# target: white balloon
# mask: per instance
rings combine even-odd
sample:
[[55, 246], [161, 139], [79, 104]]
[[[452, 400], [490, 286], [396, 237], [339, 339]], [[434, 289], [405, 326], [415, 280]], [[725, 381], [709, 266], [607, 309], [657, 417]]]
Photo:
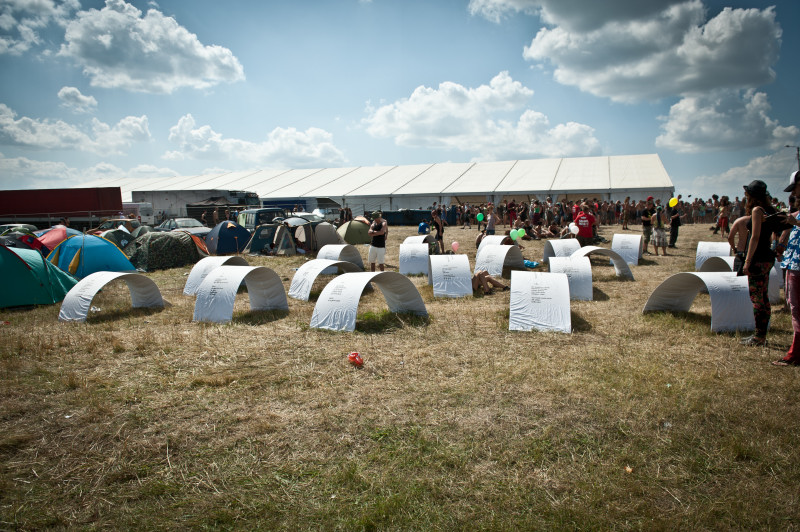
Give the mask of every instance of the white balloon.
[[570, 223], [569, 228], [570, 232], [573, 234], [577, 234], [579, 231], [579, 227], [573, 222], [574, 223]]

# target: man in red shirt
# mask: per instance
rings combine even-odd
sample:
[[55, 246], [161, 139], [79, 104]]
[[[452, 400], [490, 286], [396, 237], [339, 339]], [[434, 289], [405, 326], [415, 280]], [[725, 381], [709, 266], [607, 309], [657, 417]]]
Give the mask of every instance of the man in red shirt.
[[578, 227], [579, 231], [578, 230], [577, 238], [581, 246], [585, 246], [590, 245], [593, 239], [593, 227], [596, 223], [595, 218], [591, 213], [589, 207], [586, 203], [581, 203], [581, 210], [578, 214], [574, 222]]

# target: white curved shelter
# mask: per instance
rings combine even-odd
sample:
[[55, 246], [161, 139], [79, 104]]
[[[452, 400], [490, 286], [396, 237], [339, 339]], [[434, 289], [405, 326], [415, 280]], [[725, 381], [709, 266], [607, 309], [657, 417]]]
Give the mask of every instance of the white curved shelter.
[[464, 255], [436, 255], [430, 256], [430, 273], [428, 279], [433, 288], [434, 297], [447, 297], [456, 298], [472, 295], [472, 279], [468, 257]]
[[59, 321], [72, 321], [81, 322], [85, 321], [93, 299], [99, 290], [112, 281], [119, 279], [124, 280], [130, 292], [132, 305], [133, 308], [140, 308], [163, 307], [164, 303], [159, 289], [153, 280], [139, 273], [116, 272], [103, 271], [90, 274], [75, 285], [66, 295], [62, 303], [58, 317]]
[[491, 245], [503, 245], [503, 241], [510, 237], [507, 235], [486, 235], [481, 241], [478, 247], [478, 252], [486, 246]]
[[697, 295], [705, 289], [710, 294], [712, 311], [711, 322], [711, 330], [715, 332], [743, 330], [754, 330], [755, 326], [753, 308], [749, 296], [747, 277], [737, 277], [734, 273], [718, 272], [684, 272], [672, 275], [660, 284], [649, 297], [642, 312], [661, 311], [688, 312]]
[[194, 310], [193, 321], [216, 322], [231, 322], [236, 295], [239, 287], [244, 282], [247, 287], [251, 310], [288, 310], [288, 303], [281, 279], [273, 270], [262, 266], [231, 266], [225, 265], [212, 270], [203, 281], [197, 291], [197, 297]]
[[308, 301], [313, 284], [318, 275], [331, 271], [335, 273], [356, 272], [362, 271], [362, 269], [352, 262], [341, 260], [320, 259], [318, 258], [305, 263], [298, 269], [293, 277], [288, 294], [288, 296], [299, 300]]
[[611, 249], [624, 259], [627, 264], [638, 265], [639, 260], [643, 254], [643, 242], [641, 234], [614, 234], [612, 238], [612, 244]]
[[428, 244], [404, 244], [399, 245], [399, 273], [404, 275], [429, 274], [429, 251], [430, 249]]
[[597, 255], [609, 257], [614, 266], [617, 277], [625, 277], [631, 280], [635, 280], [632, 272], [628, 264], [623, 257], [614, 251], [609, 249], [596, 246], [583, 246], [573, 253], [570, 257], [574, 258], [579, 257], [587, 257], [590, 255]]
[[514, 245], [489, 245], [478, 251], [476, 258], [475, 271], [486, 270], [491, 276], [502, 276], [504, 269], [519, 270], [525, 270], [524, 259], [518, 246]]
[[350, 244], [330, 244], [322, 247], [317, 254], [316, 259], [326, 259], [340, 261], [347, 261], [356, 264], [362, 271], [364, 268], [364, 264], [363, 259], [356, 247]]
[[403, 244], [427, 244], [435, 242], [435, 237], [431, 234], [424, 235], [414, 235], [406, 237]]
[[237, 266], [249, 266], [247, 260], [240, 256], [210, 256], [202, 259], [194, 265], [188, 277], [183, 291], [184, 295], [195, 295], [202, 282], [211, 271], [216, 268], [224, 265]]
[[566, 275], [562, 273], [532, 272], [513, 271], [511, 275], [509, 330], [529, 331], [533, 330], [571, 333], [571, 325], [569, 281]]
[[703, 264], [708, 258], [717, 256], [721, 257], [730, 256], [731, 250], [730, 246], [728, 242], [710, 242], [702, 241], [697, 243], [696, 253], [695, 268], [696, 271], [700, 271]]
[[407, 277], [396, 272], [360, 272], [356, 273], [346, 273], [334, 279], [326, 285], [316, 303], [309, 327], [341, 331], [351, 331], [355, 329], [358, 305], [363, 291], [367, 284], [372, 283], [380, 289], [388, 305], [390, 311], [394, 313], [408, 312], [423, 316], [428, 316], [426, 307], [416, 287]]
[[568, 257], [581, 248], [580, 244], [577, 239], [555, 239], [551, 240], [546, 240], [544, 244], [543, 262], [547, 263], [551, 257]]
[[[734, 266], [735, 256], [710, 256], [702, 264], [699, 271], [704, 272], [734, 272]], [[768, 296], [771, 304], [779, 303], [781, 299], [780, 289], [784, 287], [784, 281], [780, 262], [776, 261], [769, 275]]]
[[570, 300], [582, 300], [589, 301], [593, 300], [593, 292], [591, 263], [588, 257], [551, 257], [549, 263], [550, 273], [562, 273], [567, 275], [569, 287]]

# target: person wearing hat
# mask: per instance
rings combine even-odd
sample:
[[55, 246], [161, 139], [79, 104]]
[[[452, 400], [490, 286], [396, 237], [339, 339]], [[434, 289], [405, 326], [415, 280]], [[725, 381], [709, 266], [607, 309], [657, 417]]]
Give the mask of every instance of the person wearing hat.
[[742, 340], [742, 345], [759, 346], [766, 345], [766, 336], [771, 316], [771, 308], [768, 295], [769, 272], [774, 265], [776, 257], [771, 245], [774, 233], [779, 233], [786, 228], [787, 214], [772, 216], [777, 213], [771, 204], [766, 184], [760, 180], [755, 180], [744, 187], [746, 202], [746, 215], [751, 216], [746, 228], [751, 232], [742, 273], [748, 277], [750, 297], [753, 304], [755, 323], [755, 334]]
[[373, 221], [367, 233], [371, 238], [371, 242], [368, 254], [368, 260], [372, 272], [376, 271], [376, 263], [378, 264], [380, 271], [384, 271], [386, 239], [388, 231], [388, 224], [386, 220], [382, 219], [382, 211], [375, 211]]
[[[800, 210], [796, 210], [789, 218], [789, 222], [794, 226], [790, 231], [784, 231], [781, 237], [778, 250], [785, 245], [781, 266], [786, 271], [785, 288], [786, 299], [791, 313], [793, 332], [793, 341], [787, 353], [783, 358], [772, 362], [775, 366], [791, 366], [800, 365], [800, 220]], [[800, 172], [796, 171], [790, 174], [790, 182], [783, 192], [789, 192], [794, 199], [800, 198]], [[791, 204], [790, 209], [795, 208]]]
[[648, 250], [648, 246], [652, 236], [652, 222], [654, 221], [655, 209], [653, 202], [653, 196], [648, 196], [645, 207], [642, 211], [641, 217], [643, 237], [643, 254], [651, 254]]

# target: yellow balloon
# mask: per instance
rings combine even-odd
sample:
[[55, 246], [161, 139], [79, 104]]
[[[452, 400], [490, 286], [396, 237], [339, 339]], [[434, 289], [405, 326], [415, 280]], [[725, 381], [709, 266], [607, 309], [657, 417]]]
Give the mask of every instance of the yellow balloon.
[[678, 201], [678, 199], [674, 197], [672, 198], [671, 198], [668, 204], [670, 207], [674, 207], [677, 205]]

